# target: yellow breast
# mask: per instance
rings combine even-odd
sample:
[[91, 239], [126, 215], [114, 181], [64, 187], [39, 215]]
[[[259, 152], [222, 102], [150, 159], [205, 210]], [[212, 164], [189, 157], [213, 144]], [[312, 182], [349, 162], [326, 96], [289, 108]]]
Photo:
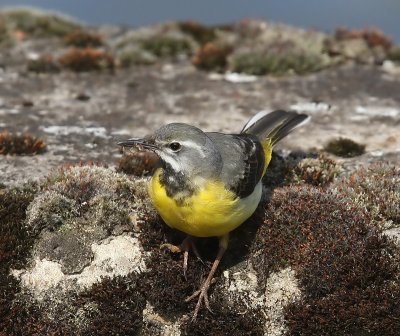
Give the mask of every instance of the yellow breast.
[[160, 175], [163, 169], [159, 168], [154, 174], [149, 184], [149, 195], [155, 207], [167, 225], [193, 236], [200, 237], [221, 236], [231, 231], [240, 225], [253, 214], [260, 200], [262, 191], [261, 181], [256, 187], [253, 193], [247, 197], [242, 199], [238, 198], [234, 193], [224, 187], [223, 183], [216, 181], [207, 182], [202, 186], [198, 192], [189, 197], [183, 202], [178, 202], [174, 199], [168, 196], [164, 187], [160, 182]]

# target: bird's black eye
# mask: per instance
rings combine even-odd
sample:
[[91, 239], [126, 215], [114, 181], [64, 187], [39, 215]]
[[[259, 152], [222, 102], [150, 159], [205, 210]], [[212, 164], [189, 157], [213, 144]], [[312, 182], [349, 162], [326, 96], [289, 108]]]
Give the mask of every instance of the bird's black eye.
[[181, 144], [177, 142], [173, 142], [169, 144], [169, 148], [174, 151], [175, 151], [175, 152], [180, 150], [181, 148]]

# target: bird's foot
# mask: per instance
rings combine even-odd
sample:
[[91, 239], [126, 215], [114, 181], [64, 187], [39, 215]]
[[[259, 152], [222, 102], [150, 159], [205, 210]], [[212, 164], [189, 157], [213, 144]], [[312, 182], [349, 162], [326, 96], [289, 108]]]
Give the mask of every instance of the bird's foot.
[[204, 264], [197, 249], [191, 236], [187, 236], [180, 245], [175, 245], [167, 243], [161, 245], [159, 249], [166, 249], [173, 253], [179, 253], [184, 252], [183, 272], [185, 279], [187, 279], [187, 275], [188, 258], [189, 250], [192, 249], [197, 258]]
[[205, 280], [200, 289], [196, 291], [190, 296], [185, 299], [185, 302], [188, 302], [198, 297], [198, 300], [191, 320], [192, 322], [196, 320], [199, 311], [201, 307], [203, 302], [205, 306], [209, 312], [213, 313], [212, 309], [211, 311], [208, 295], [208, 291], [210, 287], [211, 284], [215, 282], [213, 278], [212, 280], [206, 279], [208, 280]]
[[174, 245], [169, 243], [165, 243], [165, 244], [160, 245], [160, 249], [163, 249], [168, 250], [173, 253], [179, 253], [184, 252], [181, 245]]

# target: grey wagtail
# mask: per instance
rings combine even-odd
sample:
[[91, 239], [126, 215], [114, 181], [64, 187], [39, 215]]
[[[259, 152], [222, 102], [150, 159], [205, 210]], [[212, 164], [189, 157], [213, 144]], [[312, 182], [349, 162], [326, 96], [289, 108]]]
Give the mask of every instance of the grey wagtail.
[[199, 255], [190, 237], [219, 237], [219, 250], [209, 274], [198, 291], [186, 299], [186, 302], [198, 297], [192, 320], [196, 318], [202, 303], [211, 311], [207, 293], [216, 270], [228, 245], [229, 233], [250, 217], [256, 209], [262, 196], [262, 179], [270, 162], [273, 148], [275, 144], [308, 119], [308, 115], [278, 110], [270, 113], [260, 112], [248, 121], [239, 134], [227, 134], [212, 132], [204, 132], [196, 127], [181, 123], [173, 123], [163, 126], [154, 133], [142, 139], [132, 138], [117, 144], [126, 147], [137, 147], [141, 150], [151, 150], [159, 156], [162, 165], [153, 174], [148, 186], [149, 195], [156, 209], [167, 225], [188, 235], [181, 245], [177, 246], [166, 244], [172, 252], [184, 252], [184, 274], [187, 267], [188, 252], [191, 247], [196, 255]]

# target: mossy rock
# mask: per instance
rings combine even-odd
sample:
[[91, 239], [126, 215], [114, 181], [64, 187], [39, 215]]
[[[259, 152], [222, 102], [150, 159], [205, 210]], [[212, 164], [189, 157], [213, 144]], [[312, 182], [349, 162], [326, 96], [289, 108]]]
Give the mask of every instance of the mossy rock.
[[126, 48], [126, 49], [120, 52], [118, 56], [119, 61], [122, 67], [128, 67], [138, 65], [151, 65], [157, 62], [157, 57], [152, 54], [152, 53], [145, 50], [143, 50], [139, 48]]
[[232, 50], [229, 46], [219, 45], [211, 43], [207, 43], [200, 48], [196, 53], [192, 60], [193, 65], [194, 65], [199, 69], [209, 71], [213, 71], [222, 72], [226, 70], [228, 62], [228, 57]]
[[8, 335], [11, 335], [12, 329], [12, 317], [10, 313], [15, 297], [20, 289], [18, 281], [10, 273], [11, 269], [16, 268], [23, 267], [30, 256], [31, 250], [35, 242], [36, 236], [26, 230], [25, 224], [26, 210], [38, 191], [38, 186], [34, 183], [28, 183], [23, 186], [3, 189], [0, 190], [0, 333], [3, 332]]
[[395, 46], [391, 48], [388, 53], [388, 59], [395, 62], [400, 62], [400, 46]]
[[356, 142], [350, 139], [344, 138], [337, 138], [339, 139], [334, 139], [330, 141], [325, 145], [324, 149], [329, 153], [342, 157], [349, 158], [361, 155], [365, 153], [365, 145]]
[[214, 27], [210, 27], [206, 26], [194, 21], [186, 21], [182, 22], [178, 22], [178, 26], [180, 30], [184, 33], [189, 35], [201, 45], [214, 41], [217, 37], [217, 29]]
[[71, 46], [80, 48], [95, 47], [99, 47], [103, 46], [104, 42], [102, 36], [98, 34], [86, 30], [80, 29], [77, 30], [70, 33], [64, 37], [64, 42], [67, 46]]
[[5, 155], [9, 154], [14, 155], [33, 155], [45, 153], [47, 145], [42, 139], [28, 133], [23, 134], [19, 133], [12, 133], [6, 130], [0, 132], [0, 155]]
[[185, 39], [171, 36], [164, 36], [154, 36], [150, 38], [141, 41], [140, 43], [143, 49], [147, 51], [160, 58], [171, 57], [175, 57], [182, 54], [188, 54], [191, 50], [191, 46], [189, 42]]
[[78, 29], [79, 25], [72, 21], [55, 14], [45, 13], [27, 9], [17, 9], [13, 10], [3, 11], [2, 16], [5, 21], [7, 26], [9, 26], [12, 31], [22, 31], [30, 36], [42, 38], [45, 37], [63, 37]]
[[284, 309], [284, 316], [288, 335], [336, 335], [340, 334], [351, 335], [369, 334], [394, 335], [400, 326], [399, 315], [400, 286], [398, 276], [400, 269], [399, 248], [388, 238], [381, 235], [370, 223], [370, 215], [364, 209], [337, 193], [307, 186], [295, 187], [288, 186], [276, 190], [266, 205], [264, 223], [260, 227], [251, 250], [250, 259], [260, 278], [267, 286], [272, 273], [288, 267], [294, 269], [299, 280], [302, 294], [300, 298], [288, 304]]
[[400, 226], [400, 169], [393, 165], [382, 163], [376, 163], [364, 168], [357, 169], [348, 179], [342, 179], [338, 181], [332, 187], [336, 189], [361, 207], [367, 209], [372, 218], [378, 226], [378, 228], [385, 229]]
[[307, 54], [306, 52], [296, 51], [281, 51], [267, 50], [265, 51], [257, 51], [234, 55], [232, 56], [231, 65], [232, 71], [241, 73], [245, 73], [258, 76], [271, 74], [274, 75], [283, 75], [291, 73], [299, 74], [300, 75], [318, 71], [325, 67], [320, 55], [316, 54]]
[[59, 66], [51, 55], [42, 55], [37, 59], [33, 59], [28, 61], [27, 66], [27, 70], [34, 73], [58, 73], [60, 72], [60, 68]]

